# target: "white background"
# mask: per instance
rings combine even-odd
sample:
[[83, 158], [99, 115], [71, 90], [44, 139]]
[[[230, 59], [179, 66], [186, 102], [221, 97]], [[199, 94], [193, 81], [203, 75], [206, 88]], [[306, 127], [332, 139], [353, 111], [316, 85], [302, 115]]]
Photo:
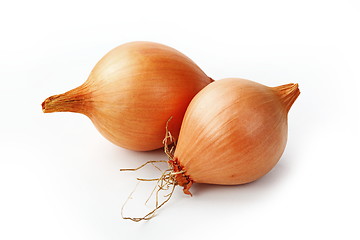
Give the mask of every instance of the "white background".
[[[141, 239], [230, 239], [359, 239], [360, 207], [359, 187], [360, 183], [360, 159], [358, 150], [360, 146], [359, 113], [360, 50], [359, 46], [360, 6], [357, 0], [325, 1], [280, 1], [154, 1], [0, 1], [0, 110], [0, 239]], [[136, 167], [148, 160], [166, 160], [161, 150], [145, 153], [131, 152], [115, 146], [103, 138], [84, 115], [69, 113], [42, 114], [40, 103], [47, 97], [73, 88], [85, 81], [93, 66], [107, 51], [120, 44], [135, 40], [149, 40], [169, 45], [188, 55], [212, 78], [243, 77], [271, 86], [294, 82], [299, 83], [301, 94], [289, 113], [289, 136], [287, 148], [280, 162], [268, 175], [251, 184], [229, 187], [223, 186], [193, 185], [193, 197], [185, 196], [179, 187], [169, 203], [150, 221], [137, 223], [122, 219], [120, 213], [121, 207], [136, 184], [136, 177], [157, 176], [157, 172], [149, 167], [135, 174], [119, 172], [120, 168]], [[153, 185], [142, 184], [137, 191], [139, 201], [126, 207], [126, 214], [133, 215], [144, 208], [143, 201], [151, 190]]]

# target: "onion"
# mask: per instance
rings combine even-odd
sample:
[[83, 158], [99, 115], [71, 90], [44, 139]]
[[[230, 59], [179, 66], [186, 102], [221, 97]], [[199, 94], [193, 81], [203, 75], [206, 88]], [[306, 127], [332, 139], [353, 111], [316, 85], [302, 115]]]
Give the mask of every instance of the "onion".
[[115, 144], [128, 149], [142, 151], [152, 150], [162, 147], [162, 143], [164, 127], [169, 117], [173, 115], [173, 120], [169, 127], [174, 135], [178, 135], [183, 117], [187, 107], [192, 98], [204, 87], [212, 81], [192, 60], [176, 50], [160, 44], [148, 42], [132, 42], [117, 47], [104, 56], [95, 66], [86, 82], [80, 86], [65, 93], [47, 98], [42, 104], [43, 112], [72, 112], [81, 113], [89, 117], [101, 134]]
[[202, 183], [228, 185], [234, 185], [248, 183], [258, 179], [270, 171], [279, 160], [284, 150], [287, 140], [287, 115], [290, 108], [300, 93], [297, 84], [289, 84], [272, 88], [244, 79], [225, 79], [211, 83], [196, 95], [188, 107], [183, 122], [175, 150], [169, 161], [177, 184], [184, 187], [184, 193], [190, 194], [189, 189], [193, 183]]

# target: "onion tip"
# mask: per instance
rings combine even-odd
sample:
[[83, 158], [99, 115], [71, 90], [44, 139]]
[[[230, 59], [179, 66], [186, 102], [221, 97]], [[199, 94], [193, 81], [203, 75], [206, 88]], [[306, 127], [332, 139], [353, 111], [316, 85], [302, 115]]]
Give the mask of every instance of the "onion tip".
[[276, 87], [273, 88], [276, 93], [279, 97], [281, 101], [284, 105], [287, 112], [288, 112], [293, 104], [300, 94], [299, 86], [298, 83], [289, 83], [291, 84], [287, 84]]

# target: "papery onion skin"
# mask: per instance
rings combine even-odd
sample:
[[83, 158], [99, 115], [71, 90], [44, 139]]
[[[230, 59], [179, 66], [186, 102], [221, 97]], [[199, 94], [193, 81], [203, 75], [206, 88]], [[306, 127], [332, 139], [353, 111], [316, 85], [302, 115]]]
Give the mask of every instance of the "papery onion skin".
[[212, 81], [193, 61], [178, 51], [174, 49], [161, 44], [150, 42], [132, 42], [117, 47], [104, 56], [95, 66], [86, 82], [80, 86], [63, 94], [52, 96], [45, 100], [42, 106], [44, 112], [75, 112], [87, 115], [92, 121], [101, 134], [116, 145], [132, 150], [143, 151], [153, 150], [162, 147], [165, 123], [173, 115], [173, 121], [168, 125], [174, 136], [178, 135], [183, 117], [187, 107], [192, 98], [204, 87]]
[[185, 115], [173, 159], [170, 163], [174, 166], [175, 172], [181, 170], [186, 172], [177, 176], [177, 182], [184, 187], [184, 192], [190, 194], [189, 189], [192, 183], [202, 183], [228, 185], [234, 185], [248, 183], [258, 179], [270, 171], [279, 160], [286, 146], [288, 129], [287, 118], [288, 111], [300, 93], [297, 84], [289, 84], [273, 88], [258, 83], [243, 79], [223, 79], [212, 83], [199, 92], [190, 103]]

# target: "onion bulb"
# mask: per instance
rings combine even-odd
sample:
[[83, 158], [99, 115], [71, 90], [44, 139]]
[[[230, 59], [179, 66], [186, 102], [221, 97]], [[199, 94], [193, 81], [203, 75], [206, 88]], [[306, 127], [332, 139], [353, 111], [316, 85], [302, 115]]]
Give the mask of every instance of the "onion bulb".
[[152, 150], [162, 147], [162, 143], [164, 127], [169, 117], [173, 115], [173, 120], [169, 127], [174, 136], [178, 135], [183, 117], [187, 107], [191, 100], [198, 92], [212, 81], [191, 59], [174, 49], [160, 44], [149, 42], [132, 42], [120, 46], [107, 53], [96, 65], [85, 83], [78, 87], [65, 93], [47, 98], [42, 105], [43, 112], [47, 113], [54, 112], [72, 112], [81, 113], [89, 117], [102, 135], [115, 144], [128, 149], [142, 151]]
[[169, 161], [173, 169], [177, 184], [184, 187], [184, 193], [190, 194], [189, 189], [193, 183], [202, 183], [226, 185], [234, 185], [248, 183], [258, 179], [270, 171], [280, 159], [286, 145], [288, 128], [287, 119], [288, 111], [300, 93], [297, 84], [288, 84], [277, 87], [268, 87], [258, 83], [243, 79], [225, 79], [211, 83], [197, 94], [190, 103], [185, 114], [175, 151]]

